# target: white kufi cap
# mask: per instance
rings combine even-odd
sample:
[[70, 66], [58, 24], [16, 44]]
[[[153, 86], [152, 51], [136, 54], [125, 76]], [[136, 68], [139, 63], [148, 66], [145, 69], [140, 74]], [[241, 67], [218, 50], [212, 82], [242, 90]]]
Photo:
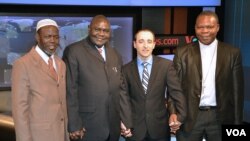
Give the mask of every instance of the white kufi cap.
[[58, 27], [57, 23], [53, 20], [49, 19], [44, 19], [39, 21], [38, 21], [37, 25], [36, 30], [37, 31], [41, 28], [45, 26], [54, 26], [58, 28]]

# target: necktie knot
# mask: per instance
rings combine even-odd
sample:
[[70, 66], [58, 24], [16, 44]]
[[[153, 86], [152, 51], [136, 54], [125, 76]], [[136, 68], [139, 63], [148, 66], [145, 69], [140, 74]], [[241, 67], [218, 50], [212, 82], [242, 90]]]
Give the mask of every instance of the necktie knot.
[[53, 68], [53, 60], [50, 56], [48, 62], [50, 68], [52, 66]]
[[102, 48], [97, 48], [99, 53], [102, 54], [102, 50], [103, 52]]
[[143, 67], [148, 67], [146, 66], [150, 63], [146, 62], [144, 62], [142, 63]]
[[103, 51], [103, 48], [97, 48], [98, 51], [104, 60], [105, 62], [105, 55], [103, 53], [104, 49]]

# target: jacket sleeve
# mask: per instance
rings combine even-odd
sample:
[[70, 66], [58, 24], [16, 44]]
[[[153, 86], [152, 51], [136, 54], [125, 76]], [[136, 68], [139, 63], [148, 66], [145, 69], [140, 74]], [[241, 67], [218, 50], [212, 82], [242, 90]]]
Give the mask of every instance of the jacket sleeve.
[[68, 114], [68, 131], [70, 132], [77, 131], [83, 128], [83, 122], [80, 116], [78, 111], [79, 111], [78, 92], [78, 71], [77, 60], [72, 51], [71, 53], [68, 46], [64, 52], [63, 59], [66, 65], [66, 98]]
[[234, 93], [233, 91], [234, 96], [235, 108], [235, 124], [241, 124], [243, 119], [243, 110], [244, 100], [243, 102], [244, 96], [244, 84], [243, 75], [242, 60], [240, 52], [240, 50], [236, 50], [239, 51], [236, 54], [234, 62], [233, 71], [232, 76], [233, 74], [233, 87]]
[[14, 63], [12, 71], [12, 111], [15, 128], [16, 135], [16, 139], [19, 141], [33, 141], [30, 128], [29, 109], [30, 104], [29, 97], [29, 81], [27, 73], [27, 69], [28, 69], [22, 61], [18, 60]]
[[122, 122], [124, 123], [126, 127], [130, 129], [133, 128], [132, 121], [132, 112], [130, 100], [128, 92], [128, 86], [127, 88], [126, 77], [125, 79], [124, 74], [122, 70], [121, 77], [121, 89], [120, 104], [121, 110], [120, 114]]
[[180, 81], [178, 77], [175, 69], [172, 62], [168, 65], [167, 76], [167, 85], [168, 95], [169, 95], [167, 99], [168, 109], [171, 115], [172, 113], [177, 114], [178, 120], [183, 123], [186, 117], [186, 110], [187, 112], [186, 105], [186, 101], [185, 96], [182, 89]]

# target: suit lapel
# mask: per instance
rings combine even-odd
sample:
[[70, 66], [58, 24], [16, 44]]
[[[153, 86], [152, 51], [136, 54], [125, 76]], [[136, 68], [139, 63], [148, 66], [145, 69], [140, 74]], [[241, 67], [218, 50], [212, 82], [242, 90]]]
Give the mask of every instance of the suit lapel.
[[[109, 47], [105, 45], [105, 49], [106, 59], [106, 63], [111, 62], [112, 62], [112, 56], [114, 55], [111, 54], [110, 47]], [[101, 58], [103, 62], [105, 62], [102, 56], [99, 54], [99, 55]]]
[[151, 71], [149, 81], [148, 83], [147, 94], [149, 94], [152, 88], [152, 86], [154, 82], [153, 81], [155, 80], [155, 76], [156, 77], [159, 70], [157, 67], [159, 66], [158, 63], [159, 65], [159, 60], [155, 57], [153, 56], [152, 68]]
[[54, 56], [55, 61], [57, 69], [58, 81], [58, 82], [62, 81], [60, 79], [63, 77], [62, 66], [61, 62], [60, 62], [58, 57], [56, 56]]
[[141, 80], [139, 74], [140, 76], [138, 69], [137, 62], [136, 58], [131, 65], [132, 74], [132, 78], [135, 78], [136, 83], [140, 89], [143, 95], [145, 96], [143, 87], [142, 86]]
[[[105, 62], [103, 58], [98, 51], [94, 46], [87, 46], [86, 48], [89, 53], [90, 51], [90, 55], [91, 54], [100, 60], [100, 61]], [[106, 52], [106, 49], [105, 50]], [[107, 56], [107, 55], [106, 54], [106, 56]]]
[[225, 55], [223, 55], [224, 53], [223, 54], [224, 50], [224, 46], [222, 46], [220, 42], [218, 42], [217, 51], [217, 55], [216, 66], [216, 70], [215, 77], [216, 79], [219, 74], [224, 65], [223, 64], [227, 61], [224, 61], [225, 57]]
[[[63, 70], [62, 67], [62, 62], [58, 60], [61, 59], [57, 56], [54, 56], [55, 61], [57, 69], [58, 81], [58, 83], [60, 86], [64, 78], [62, 77], [66, 77], [64, 75], [64, 72], [61, 71]], [[63, 95], [61, 94], [59, 94], [59, 101], [62, 101], [63, 97]]]
[[[88, 52], [97, 58], [101, 61], [105, 63], [104, 59], [103, 58], [96, 48], [94, 44], [90, 41], [89, 37], [86, 39], [87, 43], [85, 46], [87, 47], [85, 47]], [[107, 48], [105, 48], [105, 53], [107, 53], [107, 50], [106, 52]], [[107, 54], [106, 55], [107, 57]]]
[[52, 77], [49, 72], [49, 68], [47, 64], [46, 63], [42, 58], [35, 50], [35, 48], [32, 48], [31, 52], [37, 66], [38, 67], [40, 67], [42, 71], [49, 75], [51, 77]]
[[52, 78], [52, 79], [56, 81], [52, 75], [50, 73], [48, 65], [37, 52], [36, 53], [34, 46], [31, 51], [32, 56], [34, 59], [37, 66], [37, 67], [42, 68], [40, 69]]
[[[224, 49], [224, 45], [223, 47], [219, 41], [218, 40], [217, 53], [216, 68], [216, 70], [215, 77], [216, 79], [219, 74], [224, 65], [223, 64], [227, 61], [223, 61], [225, 60], [225, 56], [223, 55]], [[194, 60], [195, 63], [198, 71], [201, 77], [202, 77], [202, 73], [201, 58], [200, 51], [198, 43], [197, 42], [193, 48], [194, 53], [192, 53]]]
[[188, 58], [193, 58], [193, 60], [192, 60], [194, 64], [195, 64], [200, 76], [201, 79], [202, 77], [202, 72], [201, 57], [200, 50], [198, 42], [197, 43], [196, 42], [192, 48], [192, 52], [190, 57]]

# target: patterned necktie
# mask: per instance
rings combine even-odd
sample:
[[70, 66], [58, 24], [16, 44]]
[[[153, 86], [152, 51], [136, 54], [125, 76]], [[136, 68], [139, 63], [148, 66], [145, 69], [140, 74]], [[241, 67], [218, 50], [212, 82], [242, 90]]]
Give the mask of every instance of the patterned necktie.
[[48, 61], [49, 69], [50, 73], [55, 80], [59, 79], [58, 78], [57, 74], [53, 65], [53, 60], [50, 56]]
[[97, 48], [98, 51], [103, 58], [102, 52], [104, 50], [101, 48]]
[[142, 84], [145, 94], [147, 93], [147, 88], [149, 79], [149, 75], [148, 71], [147, 66], [149, 63], [145, 62], [142, 63], [143, 67], [142, 80]]

